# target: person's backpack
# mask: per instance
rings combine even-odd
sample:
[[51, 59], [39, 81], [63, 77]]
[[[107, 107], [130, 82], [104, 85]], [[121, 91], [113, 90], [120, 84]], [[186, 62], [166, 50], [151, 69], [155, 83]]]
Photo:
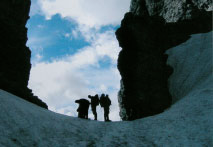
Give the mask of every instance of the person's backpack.
[[111, 105], [111, 101], [108, 97], [102, 96], [104, 97], [100, 97], [100, 103], [101, 107], [103, 107], [107, 106], [107, 107]]
[[104, 105], [105, 101], [104, 103], [105, 99], [104, 101], [105, 97], [101, 96], [103, 97], [100, 97], [100, 103], [101, 107], [104, 107], [105, 103]]

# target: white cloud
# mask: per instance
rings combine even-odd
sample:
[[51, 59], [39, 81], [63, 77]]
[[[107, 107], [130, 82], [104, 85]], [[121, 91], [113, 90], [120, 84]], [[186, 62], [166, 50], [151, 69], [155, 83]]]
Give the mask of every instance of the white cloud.
[[107, 92], [107, 87], [103, 84], [100, 85], [100, 90], [104, 92]]
[[45, 28], [44, 27], [44, 25], [38, 25], [37, 27], [41, 29]]
[[72, 35], [76, 40], [79, 36], [80, 31], [79, 33], [79, 31], [74, 29], [73, 31], [72, 29]]
[[31, 16], [32, 16], [36, 14], [41, 14], [40, 4], [39, 4], [37, 0], [32, 0], [31, 3], [30, 17]]
[[70, 36], [70, 34], [68, 33], [66, 33], [63, 35], [67, 38], [71, 37]]
[[98, 65], [98, 61], [104, 58], [104, 57], [108, 57], [112, 60], [110, 61], [115, 64], [117, 61], [118, 54], [120, 50], [116, 39], [114, 33], [114, 31], [106, 31], [106, 32], [101, 34], [99, 33], [91, 33], [91, 35], [95, 34], [93, 40], [91, 40], [91, 45], [79, 50], [77, 54], [68, 59], [73, 63], [73, 66], [78, 67], [82, 67], [86, 65]]
[[35, 61], [38, 62], [42, 60], [43, 56], [38, 53], [38, 54], [35, 55]]
[[69, 17], [73, 19], [79, 24], [87, 26], [92, 28], [93, 27], [99, 27], [105, 25], [118, 25], [126, 12], [129, 11], [130, 0], [38, 0], [42, 11], [46, 17], [50, 19], [53, 15], [58, 14], [59, 14], [63, 17]]
[[[74, 102], [76, 99], [83, 98], [87, 98], [88, 94], [93, 95], [97, 93], [99, 94], [107, 92], [112, 100], [112, 104], [110, 117], [114, 120], [119, 120], [119, 111], [117, 99], [117, 94], [119, 87], [120, 76], [117, 69], [116, 64], [117, 59], [120, 49], [117, 42], [113, 31], [108, 31], [101, 34], [99, 33], [95, 34], [90, 46], [88, 46], [82, 49], [79, 49], [77, 53], [73, 55], [47, 63], [43, 62], [38, 62], [32, 67], [30, 77], [29, 87], [32, 88], [34, 93], [39, 96], [42, 100], [46, 102], [51, 110], [68, 115], [77, 116], [76, 110], [77, 106]], [[111, 66], [103, 67], [98, 63], [105, 58], [111, 59]], [[99, 108], [98, 110], [99, 116], [99, 120], [103, 120], [102, 114], [103, 110]], [[93, 118], [92, 113], [89, 117]]]

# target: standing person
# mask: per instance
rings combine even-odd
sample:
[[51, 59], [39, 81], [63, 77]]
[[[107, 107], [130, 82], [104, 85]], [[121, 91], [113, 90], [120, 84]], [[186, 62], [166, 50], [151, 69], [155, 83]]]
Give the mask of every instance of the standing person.
[[81, 99], [77, 100], [74, 102], [79, 104], [78, 110], [77, 108], [78, 116], [80, 118], [88, 119], [88, 111], [90, 103], [88, 100], [84, 99]]
[[99, 98], [97, 93], [95, 96], [88, 95], [88, 98], [92, 99], [91, 100], [91, 106], [94, 117], [94, 120], [97, 120], [97, 115], [96, 108], [99, 104]]
[[105, 94], [102, 94], [100, 98], [100, 104], [102, 108], [103, 106], [104, 110], [104, 120], [106, 121], [110, 121], [109, 118], [109, 111], [111, 103], [111, 100], [110, 100], [108, 95], [105, 96]]

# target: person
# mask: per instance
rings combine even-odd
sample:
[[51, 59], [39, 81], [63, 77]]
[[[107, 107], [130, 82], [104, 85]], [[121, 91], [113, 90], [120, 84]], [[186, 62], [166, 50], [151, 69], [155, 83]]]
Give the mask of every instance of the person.
[[79, 104], [79, 106], [77, 110], [79, 119], [80, 118], [88, 119], [88, 111], [90, 103], [88, 100], [82, 98], [82, 99], [77, 100], [74, 102]]
[[110, 121], [109, 118], [109, 111], [111, 103], [111, 100], [110, 100], [108, 95], [105, 96], [105, 94], [102, 94], [100, 98], [100, 104], [102, 108], [103, 106], [104, 110], [104, 120], [106, 121]]
[[94, 117], [94, 120], [97, 120], [97, 115], [96, 108], [99, 104], [99, 98], [97, 93], [95, 96], [88, 95], [88, 98], [92, 99], [91, 100], [91, 106]]

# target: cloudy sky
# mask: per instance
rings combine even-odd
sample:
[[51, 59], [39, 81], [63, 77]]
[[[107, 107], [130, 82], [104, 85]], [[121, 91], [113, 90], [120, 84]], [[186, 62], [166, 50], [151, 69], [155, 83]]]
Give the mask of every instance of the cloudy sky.
[[[48, 0], [32, 0], [30, 16], [31, 17], [27, 24], [28, 30], [28, 39], [27, 46], [29, 46], [32, 52], [32, 57], [31, 61], [33, 65], [31, 71], [29, 86], [33, 90], [34, 94], [39, 96], [42, 100], [48, 104], [50, 110], [70, 116], [77, 116], [76, 110], [78, 105], [74, 103], [75, 100], [81, 98], [87, 98], [88, 94], [92, 95], [104, 93], [108, 94], [112, 101], [110, 119], [115, 121], [120, 119], [117, 99], [117, 95], [120, 85], [120, 76], [117, 67], [117, 59], [120, 49], [114, 33], [119, 26], [124, 14], [129, 10], [130, 0]], [[103, 120], [103, 110], [98, 106], [98, 120]], [[93, 119], [93, 116], [90, 110], [89, 118]]]

